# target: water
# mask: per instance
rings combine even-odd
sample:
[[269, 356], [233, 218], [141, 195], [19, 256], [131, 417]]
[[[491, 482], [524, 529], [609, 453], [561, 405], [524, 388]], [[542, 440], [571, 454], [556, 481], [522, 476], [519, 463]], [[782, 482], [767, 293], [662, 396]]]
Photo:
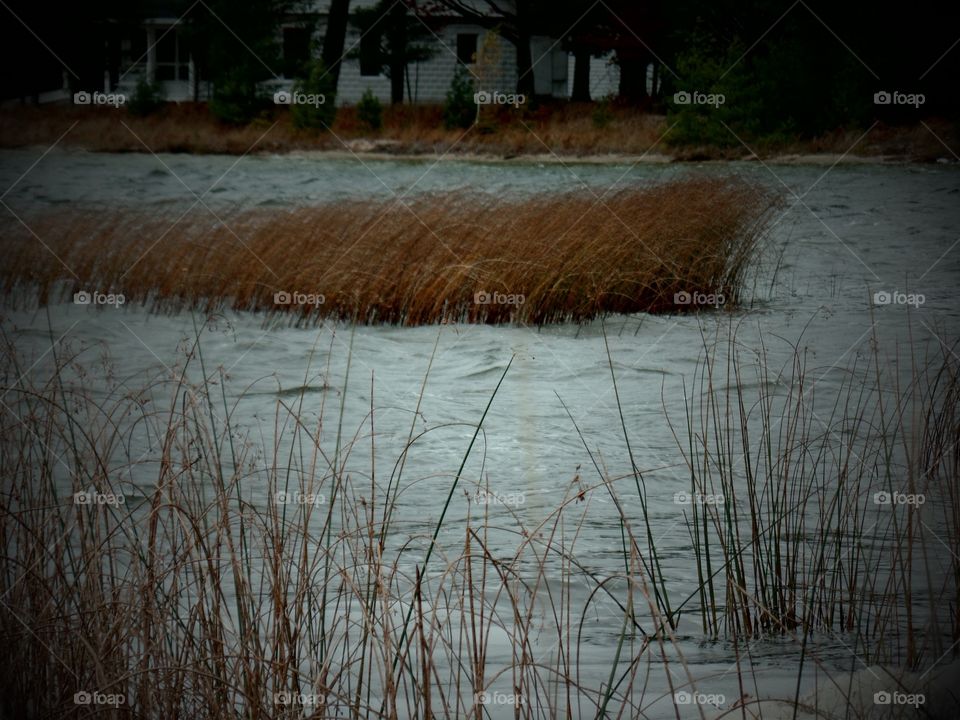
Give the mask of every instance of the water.
[[[807, 377], [815, 380], [809, 402], [813, 416], [826, 420], [854, 365], [862, 369], [874, 349], [892, 365], [887, 382], [910, 378], [909, 352], [921, 357], [952, 347], [960, 329], [956, 279], [960, 270], [960, 169], [949, 166], [764, 166], [758, 163], [657, 166], [331, 160], [312, 156], [211, 157], [88, 154], [53, 151], [13, 187], [3, 200], [24, 219], [52, 207], [165, 207], [175, 217], [201, 197], [212, 208], [307, 204], [345, 198], [384, 197], [452, 189], [505, 196], [548, 190], [594, 192], [694, 174], [738, 175], [783, 193], [785, 204], [757, 267], [748, 307], [733, 312], [609, 318], [581, 326], [505, 327], [454, 325], [416, 328], [331, 326], [299, 330], [243, 313], [218, 317], [201, 337], [206, 368], [223, 368], [228, 405], [242, 437], [273, 439], [276, 420], [302, 401], [301, 414], [308, 426], [344, 402], [343, 426], [351, 433], [367, 424], [371, 403], [376, 409], [376, 456], [381, 468], [400, 454], [412, 424], [425, 433], [409, 453], [404, 476], [412, 481], [399, 497], [393, 545], [418, 537], [402, 567], [412, 575], [477, 423], [506, 365], [513, 360], [460, 482], [470, 493], [483, 483], [513, 506], [491, 505], [493, 551], [510, 555], [519, 525], [534, 529], [580, 483], [599, 485], [594, 459], [611, 477], [638, 532], [640, 511], [620, 421], [621, 410], [635, 460], [646, 482], [653, 533], [673, 596], [684, 597], [697, 582], [691, 542], [675, 493], [689, 489], [689, 476], [675, 432], [683, 439], [684, 411], [708, 347], [725, 350], [733, 336], [745, 357], [764, 349], [769, 367], [789, 369], [796, 349], [805, 357]], [[95, 309], [63, 303], [45, 311], [7, 311], [3, 322], [38, 377], [50, 368], [50, 336], [110, 353], [113, 375], [132, 388], [177, 368], [199, 320], [187, 314], [154, 317], [135, 307]], [[602, 577], [623, 570], [620, 523], [609, 495], [600, 487], [575, 508], [584, 514], [577, 550], [586, 567]], [[736, 656], [728, 643], [702, 641], [697, 621], [681, 623], [678, 647], [704, 690], [737, 699]], [[606, 680], [621, 618], [600, 602], [581, 646], [580, 677], [595, 686]], [[797, 677], [798, 646], [764, 640], [751, 648], [753, 666], [767, 687], [790, 694]], [[0, 152], [0, 186], [9, 187], [37, 159], [37, 151]], [[468, 503], [459, 492], [447, 517], [440, 545], [461, 543]], [[860, 668], [838, 638], [821, 637], [816, 642], [821, 660], [849, 670]], [[147, 493], [157, 468], [148, 460], [129, 471], [127, 491]], [[673, 716], [662, 676], [647, 699], [650, 717]], [[873, 303], [876, 292], [923, 295], [917, 306]], [[355, 446], [349, 461], [359, 469], [370, 466], [369, 440]], [[269, 502], [254, 477], [245, 488], [253, 502]], [[417, 418], [413, 416], [435, 344], [436, 349]], [[571, 589], [575, 607], [586, 600], [587, 584]], [[494, 659], [509, 659], [508, 640], [492, 652]], [[149, 450], [149, 440], [132, 434], [133, 448]], [[755, 392], [761, 382], [748, 374], [743, 387]]]

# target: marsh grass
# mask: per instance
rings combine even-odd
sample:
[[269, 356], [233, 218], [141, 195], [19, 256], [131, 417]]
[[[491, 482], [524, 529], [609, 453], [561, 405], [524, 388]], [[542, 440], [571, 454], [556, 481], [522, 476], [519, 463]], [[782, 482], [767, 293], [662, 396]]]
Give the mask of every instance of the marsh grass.
[[[808, 408], [809, 373], [800, 359], [777, 372], [719, 353], [709, 345], [679, 438], [694, 490], [730, 493], [722, 509], [693, 515], [689, 527], [701, 575], [687, 597], [668, 596], [662, 561], [649, 538], [645, 482], [631, 456], [627, 475], [612, 475], [581, 436], [597, 476], [569, 487], [540, 520], [471, 503], [470, 495], [485, 488], [462, 474], [510, 367], [490, 387], [486, 410], [453, 425], [423, 428], [417, 423], [430, 377], [429, 365], [409, 425], [399, 429], [401, 453], [384, 459], [377, 384], [347, 367], [339, 400], [277, 397], [272, 433], [256, 438], [234, 421], [239, 400], [227, 398], [222, 371], [204, 364], [200, 327], [179, 363], [140, 388], [92, 380], [93, 361], [67, 343], [52, 346], [46, 371], [24, 365], [11, 338], [4, 336], [0, 527], [0, 634], [5, 652], [0, 688], [4, 714], [20, 717], [297, 718], [490, 717], [644, 717], [661, 694], [698, 686], [683, 656], [676, 625], [685, 613], [701, 624], [705, 636], [732, 640], [739, 653], [759, 636], [790, 636], [802, 647], [813, 632], [852, 632], [864, 657], [934, 664], [956, 636], [957, 560], [923, 587], [910, 582], [918, 566], [942, 556], [909, 508], [888, 508], [888, 520], [874, 530], [863, 493], [907, 477], [907, 488], [931, 493], [923, 520], [957, 547], [957, 363], [950, 353], [917, 366], [911, 386], [890, 388], [882, 374], [851, 371], [830, 430]], [[407, 459], [427, 438], [451, 429], [465, 432], [462, 461], [416, 531], [399, 523], [398, 508], [423, 482]], [[583, 522], [597, 492], [611, 503], [622, 527], [622, 569], [599, 576], [576, 546], [590, 526]], [[597, 617], [615, 639], [608, 677], [601, 681], [581, 669]], [[357, 428], [344, 427], [346, 398], [369, 391], [369, 413]], [[74, 692], [123, 693], [118, 709], [74, 705]], [[72, 493], [88, 489], [127, 496], [122, 505], [75, 503]], [[514, 708], [483, 704], [482, 693], [523, 698]], [[456, 522], [446, 513], [460, 494], [467, 494], [467, 513]], [[276, 493], [323, 496], [323, 502], [280, 503]], [[883, 547], [895, 551], [890, 573], [878, 568]], [[922, 593], [924, 609], [903, 602], [906, 590]], [[643, 500], [641, 518], [627, 510], [633, 492]], [[738, 668], [743, 684], [755, 670], [747, 657]], [[754, 367], [767, 382], [752, 386], [744, 375]], [[734, 701], [723, 713], [739, 717], [745, 709]], [[821, 665], [812, 641], [808, 659]], [[626, 446], [633, 433], [620, 421]], [[738, 459], [748, 480], [738, 484]], [[368, 463], [353, 460], [367, 448]], [[516, 540], [505, 553], [502, 537]]]
[[[687, 521], [700, 582], [694, 595], [702, 628], [708, 636], [747, 639], [778, 634], [806, 641], [813, 634], [840, 637], [867, 663], [889, 663], [917, 667], [947, 653], [960, 638], [956, 601], [960, 587], [960, 527], [956, 481], [960, 475], [960, 371], [953, 348], [943, 347], [931, 356], [883, 358], [875, 351], [842, 370], [809, 368], [807, 354], [795, 347], [787, 366], [774, 367], [764, 346], [759, 352], [728, 341], [725, 352], [710, 351], [706, 337], [704, 360], [686, 398], [686, 417], [672, 426], [689, 473], [689, 496], [703, 498], [688, 505]], [[897, 372], [903, 365], [913, 369], [908, 378]]]
[[[200, 346], [195, 342], [173, 373], [132, 394], [121, 382], [104, 396], [87, 386], [80, 355], [66, 348], [55, 350], [55, 375], [39, 386], [28, 382], [10, 344], [4, 353], [6, 377], [17, 377], [3, 430], [2, 593], [0, 632], [7, 650], [1, 695], [5, 712], [26, 717], [84, 717], [88, 713], [161, 717], [486, 717], [482, 695], [524, 698], [518, 707], [525, 717], [553, 717], [560, 706], [575, 715], [597, 704], [598, 692], [577, 679], [579, 641], [573, 630], [587, 612], [571, 602], [571, 581], [586, 574], [563, 528], [578, 525], [586, 509], [571, 496], [537, 526], [526, 526], [512, 511], [505, 528], [492, 519], [489, 506], [469, 506], [469, 496], [479, 489], [454, 474], [435, 526], [404, 539], [394, 515], [399, 496], [423, 480], [407, 478], [406, 455], [432, 431], [416, 430], [417, 408], [400, 458], [358, 471], [349, 458], [363, 445], [377, 458], [376, 394], [367, 421], [349, 432], [342, 426], [343, 406], [320, 407], [320, 422], [307, 427], [303, 397], [276, 402], [276, 439], [259, 444], [231, 424], [235, 407], [222, 393], [223, 377], [205, 367]], [[454, 495], [468, 495], [468, 518], [439, 549], [437, 540]], [[85, 690], [125, 696], [119, 709], [74, 705], [74, 694]], [[77, 505], [71, 494], [85, 490], [126, 495], [123, 504]], [[505, 557], [488, 544], [494, 531], [518, 538], [514, 555]], [[464, 423], [473, 437], [464, 451], [464, 465], [483, 424], [483, 416]], [[322, 502], [277, 503], [277, 492], [324, 498]], [[604, 584], [595, 588], [617, 606], [627, 601]], [[543, 631], [555, 635], [558, 644], [545, 651], [537, 638]], [[626, 646], [632, 658], [647, 641], [635, 636]], [[169, 411], [152, 410], [157, 398], [169, 398]], [[354, 381], [347, 373], [343, 398]]]
[[[340, 107], [331, 132], [297, 131], [289, 112], [280, 111], [241, 127], [220, 123], [203, 103], [168, 103], [160, 112], [144, 118], [102, 107], [26, 106], [0, 109], [0, 147], [11, 148], [54, 145], [100, 152], [132, 152], [233, 154], [320, 151], [362, 154], [370, 150], [389, 155], [458, 156], [536, 156], [549, 161], [561, 158], [646, 156], [648, 160], [665, 153], [682, 160], [743, 159], [744, 148], [703, 145], [670, 146], [669, 124], [664, 115], [603, 103], [541, 103], [536, 111], [505, 109], [493, 119], [466, 131], [444, 129], [442, 107], [425, 105], [388, 105], [384, 107], [383, 127], [375, 133], [360, 118], [356, 107]], [[927, 118], [929, 130], [922, 125], [894, 126], [877, 125], [863, 138], [866, 128], [844, 127], [815, 138], [784, 136], [745, 138], [762, 159], [788, 155], [829, 154], [879, 158], [889, 156], [932, 162], [945, 156], [945, 148], [960, 145], [956, 124], [940, 118]]]
[[[205, 209], [194, 209], [178, 220], [167, 212], [110, 211], [49, 213], [29, 219], [30, 231], [13, 220], [3, 229], [9, 251], [0, 278], [9, 297], [40, 297], [42, 303], [68, 299], [79, 290], [122, 293], [128, 302], [143, 302], [163, 312], [195, 307], [209, 312], [223, 306], [283, 315], [296, 322], [313, 323], [328, 317], [363, 323], [428, 324], [454, 321], [537, 324], [585, 320], [611, 313], [682, 311], [698, 308], [674, 303], [676, 293], [722, 295], [730, 306], [737, 304], [777, 199], [744, 181], [728, 179], [687, 179], [596, 195], [586, 191], [505, 199], [477, 194], [448, 193], [385, 201], [345, 201], [310, 207], [243, 211], [221, 215], [222, 223]], [[322, 298], [322, 302], [297, 302], [296, 292]], [[293, 304], [277, 303], [277, 293], [289, 293]]]

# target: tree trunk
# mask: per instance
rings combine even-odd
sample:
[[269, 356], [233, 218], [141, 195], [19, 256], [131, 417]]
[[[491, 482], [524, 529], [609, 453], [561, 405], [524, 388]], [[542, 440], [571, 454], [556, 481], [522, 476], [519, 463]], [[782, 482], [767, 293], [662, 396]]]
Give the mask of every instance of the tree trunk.
[[532, 34], [528, 0], [517, 0], [516, 11], [517, 40], [516, 45], [518, 79], [517, 86], [517, 92], [526, 96], [529, 102], [535, 96], [535, 82], [531, 44]]
[[339, 73], [345, 46], [345, 38], [348, 24], [350, 0], [331, 0], [322, 51], [322, 58], [335, 92], [338, 85]]
[[618, 55], [618, 61], [620, 70], [619, 91], [620, 99], [629, 103], [639, 103], [647, 99], [646, 78], [647, 58], [642, 56], [624, 55]]
[[404, 79], [406, 68], [406, 57], [408, 49], [407, 26], [407, 7], [402, 3], [396, 2], [390, 10], [390, 23], [387, 29], [391, 88], [391, 103], [395, 105], [402, 104], [404, 96]]
[[571, 102], [591, 102], [590, 87], [590, 72], [591, 56], [588, 50], [578, 49], [573, 52], [575, 61], [574, 70], [573, 88], [571, 98]]
[[404, 83], [405, 65], [402, 61], [398, 63], [397, 62], [391, 63], [390, 74], [391, 96], [391, 103], [395, 105], [402, 104], [404, 95]]

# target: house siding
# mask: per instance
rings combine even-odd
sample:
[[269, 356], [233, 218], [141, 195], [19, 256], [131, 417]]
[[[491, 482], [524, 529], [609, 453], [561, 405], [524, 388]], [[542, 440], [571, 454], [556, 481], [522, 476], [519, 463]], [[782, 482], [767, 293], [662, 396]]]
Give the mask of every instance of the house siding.
[[[406, 102], [421, 103], [443, 103], [452, 81], [458, 64], [456, 56], [457, 35], [461, 33], [476, 33], [479, 37], [478, 46], [482, 44], [485, 33], [485, 29], [469, 24], [451, 24], [434, 31], [437, 35], [426, 43], [434, 49], [435, 55], [427, 61], [410, 64], [407, 71], [410, 97], [405, 83], [404, 96]], [[359, 59], [347, 58], [342, 62], [337, 99], [338, 104], [355, 104], [369, 88], [380, 101], [386, 103], [390, 102], [390, 79], [385, 75], [361, 76]], [[467, 67], [482, 78], [479, 82], [474, 78], [474, 85], [478, 89], [512, 92], [517, 84], [515, 48], [498, 36], [492, 36], [491, 42], [500, 58], [492, 67], [483, 68], [474, 64]], [[348, 33], [346, 47], [359, 46], [360, 33], [352, 28]]]

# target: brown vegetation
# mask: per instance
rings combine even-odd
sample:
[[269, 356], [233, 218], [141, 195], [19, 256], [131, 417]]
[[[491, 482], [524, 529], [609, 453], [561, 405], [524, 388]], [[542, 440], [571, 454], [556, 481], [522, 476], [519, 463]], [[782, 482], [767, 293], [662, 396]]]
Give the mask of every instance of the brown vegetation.
[[[162, 309], [214, 308], [228, 302], [234, 309], [292, 312], [304, 320], [333, 317], [368, 323], [427, 324], [446, 321], [539, 323], [583, 320], [609, 313], [690, 309], [673, 303], [675, 293], [723, 294], [727, 303], [733, 303], [775, 202], [770, 195], [740, 181], [724, 179], [684, 179], [652, 187], [627, 189], [601, 196], [588, 191], [505, 200], [474, 194], [427, 195], [407, 200], [342, 202], [284, 210], [251, 210], [215, 217], [206, 209], [194, 209], [179, 220], [167, 212], [151, 214], [128, 211], [48, 214], [28, 221], [32, 232], [10, 219], [4, 229], [9, 255], [0, 276], [7, 293], [16, 288], [39, 288], [42, 302], [81, 290], [120, 293], [129, 301], [149, 302]], [[277, 303], [276, 293], [324, 296], [322, 302]]]
[[[594, 122], [592, 106], [560, 106], [520, 112], [505, 110], [487, 116], [482, 124], [468, 130], [444, 128], [441, 106], [386, 106], [383, 111], [383, 128], [375, 133], [358, 120], [355, 107], [341, 108], [330, 132], [296, 129], [288, 111], [274, 111], [243, 127], [220, 123], [203, 104], [171, 105], [158, 114], [139, 119], [122, 110], [81, 107], [24, 107], [0, 111], [0, 148], [52, 144], [63, 135], [60, 145], [96, 151], [217, 153], [240, 154], [248, 152], [321, 151], [353, 152], [357, 140], [367, 141], [383, 152], [410, 154], [438, 153], [511, 155], [520, 154], [641, 154], [653, 148], [666, 129], [662, 116], [626, 111], [612, 113], [609, 124], [598, 125]], [[360, 150], [369, 144], [361, 141]]]
[[[729, 147], [670, 147], [666, 135], [669, 126], [663, 116], [635, 109], [604, 105], [559, 103], [542, 105], [536, 109], [490, 111], [481, 124], [466, 131], [444, 129], [441, 106], [385, 106], [381, 131], [373, 132], [358, 121], [355, 107], [340, 108], [331, 133], [296, 130], [287, 111], [275, 111], [241, 128], [224, 124], [215, 119], [204, 104], [170, 104], [156, 115], [139, 119], [122, 110], [71, 106], [19, 107], [0, 110], [0, 147], [50, 146], [60, 138], [59, 146], [106, 152], [173, 152], [241, 154], [249, 152], [325, 151], [354, 152], [376, 151], [397, 154], [470, 154], [504, 156], [530, 155], [570, 157], [602, 155], [657, 155], [663, 152], [681, 160], [744, 158], [750, 154], [739, 143]], [[943, 145], [958, 146], [957, 126], [945, 121], [929, 121], [930, 130], [919, 125], [907, 127], [875, 127], [859, 142], [863, 129], [843, 128], [814, 139], [781, 138], [775, 142], [758, 142], [752, 149], [762, 157], [813, 153], [840, 154], [851, 151], [851, 156], [894, 156], [928, 162], [951, 154]]]

